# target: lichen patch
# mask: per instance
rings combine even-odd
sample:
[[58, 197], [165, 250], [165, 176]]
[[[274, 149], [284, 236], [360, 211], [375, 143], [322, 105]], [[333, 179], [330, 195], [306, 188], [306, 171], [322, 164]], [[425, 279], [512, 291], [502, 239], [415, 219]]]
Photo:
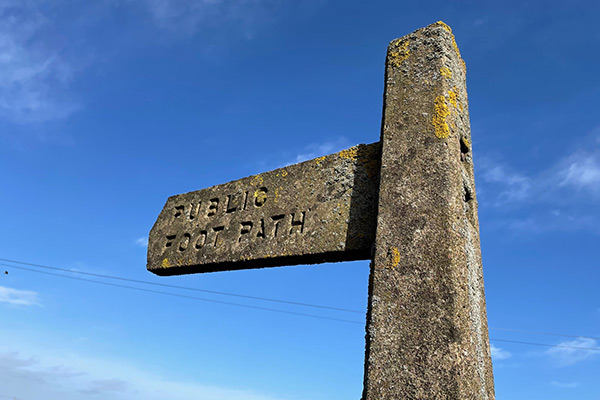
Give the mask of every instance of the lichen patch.
[[400, 67], [401, 63], [409, 57], [410, 53], [409, 45], [409, 41], [405, 39], [396, 39], [390, 43], [388, 50], [388, 56], [390, 64], [396, 67]]
[[442, 76], [448, 79], [452, 78], [452, 74], [451, 70], [447, 67], [443, 67], [440, 70], [440, 74], [441, 72]]
[[390, 250], [390, 257], [389, 268], [395, 268], [399, 265], [400, 261], [400, 253], [397, 247], [392, 247]]
[[450, 131], [447, 121], [447, 118], [450, 114], [449, 108], [446, 102], [446, 99], [444, 95], [440, 95], [435, 98], [434, 104], [434, 114], [432, 120], [432, 124], [434, 127], [436, 136], [441, 139], [449, 137]]

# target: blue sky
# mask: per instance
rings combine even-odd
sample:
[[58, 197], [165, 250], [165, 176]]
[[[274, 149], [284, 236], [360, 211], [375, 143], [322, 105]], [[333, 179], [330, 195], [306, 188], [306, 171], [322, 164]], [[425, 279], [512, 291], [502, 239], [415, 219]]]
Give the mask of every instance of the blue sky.
[[[171, 399], [250, 400], [359, 399], [362, 388], [368, 262], [302, 266], [161, 278], [145, 271], [145, 239], [167, 196], [199, 189], [379, 139], [385, 53], [389, 41], [441, 19], [453, 28], [462, 56], [466, 60], [490, 335], [496, 339], [567, 346], [545, 347], [492, 340], [496, 389], [498, 399], [599, 399], [600, 350], [600, 332], [600, 113], [599, 3], [590, 1], [472, 2], [404, 2], [220, 0], [106, 0], [91, 2], [52, 0], [0, 0], [0, 258], [161, 283], [345, 308], [359, 312], [340, 312], [129, 283], [133, 286], [208, 299], [348, 320], [344, 322], [233, 306], [89, 283], [0, 265], [0, 288], [0, 399]], [[501, 329], [570, 334], [573, 338], [509, 331]]]

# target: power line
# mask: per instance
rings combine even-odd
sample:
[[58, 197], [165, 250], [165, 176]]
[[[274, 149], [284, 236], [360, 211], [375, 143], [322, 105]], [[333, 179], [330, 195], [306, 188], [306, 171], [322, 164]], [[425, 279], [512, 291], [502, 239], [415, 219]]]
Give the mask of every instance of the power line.
[[[277, 299], [255, 296], [203, 289], [189, 287], [148, 281], [95, 273], [80, 271], [73, 271], [68, 269], [19, 261], [0, 258], [1, 261], [58, 271], [70, 273], [97, 277], [116, 280], [155, 286], [172, 288], [220, 295], [250, 299], [264, 301], [308, 307], [337, 311], [353, 313], [365, 314], [365, 311], [361, 311], [343, 308], [299, 302]], [[0, 264], [6, 267], [16, 267], [12, 265]]]
[[574, 346], [556, 345], [541, 343], [531, 342], [515, 341], [511, 340], [499, 339], [490, 338], [491, 341], [503, 342], [512, 343], [541, 346], [550, 347], [564, 348], [569, 349], [585, 350], [592, 351], [600, 351], [600, 348], [578, 347]]
[[75, 280], [117, 287], [151, 293], [160, 294], [176, 297], [208, 302], [235, 306], [247, 308], [295, 315], [342, 322], [358, 324], [365, 324], [362, 322], [332, 317], [322, 316], [313, 314], [303, 313], [277, 309], [250, 305], [203, 298], [199, 297], [179, 294], [137, 287], [89, 279], [71, 276], [45, 271], [41, 271], [19, 266], [12, 266], [10, 267], [31, 272], [54, 276]]
[[[298, 302], [254, 296], [180, 286], [146, 281], [108, 275], [79, 271], [72, 271], [67, 269], [6, 259], [0, 258], [1, 261], [65, 272], [143, 284], [216, 294], [266, 301], [324, 309], [339, 311], [358, 313], [364, 313], [360, 311], [342, 308], [332, 307], [308, 303]], [[245, 304], [203, 298], [194, 296], [190, 296], [112, 283], [37, 270], [18, 266], [0, 263], [0, 266], [10, 267], [36, 273], [40, 273], [75, 280], [140, 291], [208, 302], [261, 310], [316, 318], [358, 324], [364, 324], [364, 322], [297, 312], [276, 309], [265, 307], [253, 306]], [[502, 328], [489, 327], [490, 330], [496, 330], [510, 332], [554, 336], [560, 337], [583, 338], [596, 340], [600, 340], [599, 337], [566, 334]], [[588, 348], [530, 342], [513, 341], [502, 339], [489, 339], [495, 341], [551, 347], [557, 347], [583, 350], [600, 351], [598, 348]]]
[[577, 335], [568, 334], [554, 333], [534, 331], [525, 330], [521, 330], [505, 328], [500, 328], [490, 327], [487, 329], [493, 330], [504, 331], [508, 332], [521, 333], [541, 335], [554, 336], [562, 337], [579, 338], [583, 338], [596, 340], [600, 340], [600, 337], [596, 337]]

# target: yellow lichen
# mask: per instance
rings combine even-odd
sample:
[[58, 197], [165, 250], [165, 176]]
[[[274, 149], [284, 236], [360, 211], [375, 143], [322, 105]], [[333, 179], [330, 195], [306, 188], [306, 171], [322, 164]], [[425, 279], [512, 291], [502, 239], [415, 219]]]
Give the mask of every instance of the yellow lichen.
[[341, 202], [337, 204], [338, 205], [334, 208], [334, 212], [338, 212], [339, 215], [342, 215], [347, 214], [348, 204], [346, 203], [341, 203]]
[[450, 135], [450, 130], [446, 119], [450, 114], [450, 112], [444, 95], [439, 95], [441, 96], [437, 96], [434, 102], [434, 115], [432, 119], [432, 123], [435, 129], [435, 133], [438, 138], [446, 138]]
[[315, 161], [317, 165], [321, 165], [320, 164], [325, 158], [325, 156], [321, 156], [323, 157], [319, 157], [314, 160]]
[[169, 268], [170, 266], [170, 264], [168, 258], [166, 258], [162, 260], [161, 266], [164, 268]]
[[277, 203], [280, 196], [280, 189], [281, 191], [282, 187], [280, 187], [275, 190], [274, 202]]
[[461, 57], [460, 51], [458, 47], [454, 36], [450, 27], [442, 21], [439, 21], [435, 24], [442, 27], [447, 31], [449, 32], [452, 38], [452, 43], [455, 50], [464, 68], [465, 64]]
[[265, 199], [266, 201], [267, 196], [264, 190], [258, 189], [254, 192], [254, 197], [256, 198], [259, 203], [264, 203]]
[[357, 155], [357, 165], [362, 167], [370, 178], [376, 178], [379, 172], [380, 158], [380, 147], [377, 145], [370, 145], [365, 147], [364, 148], [360, 155]]
[[467, 151], [470, 151], [471, 146], [469, 141], [468, 139], [463, 137], [461, 140], [463, 144], [467, 149]]
[[398, 266], [400, 262], [400, 253], [397, 247], [392, 247], [390, 250], [390, 254], [391, 256], [390, 261], [390, 265], [389, 263], [390, 268], [394, 268]]
[[253, 177], [252, 182], [253, 185], [263, 185], [264, 181], [264, 177], [263, 179], [262, 175], [257, 175]]
[[390, 43], [388, 50], [388, 56], [390, 64], [396, 67], [399, 67], [401, 63], [407, 59], [410, 54], [409, 45], [409, 41], [405, 39], [396, 39]]
[[455, 107], [457, 107], [458, 99], [458, 95], [457, 91], [458, 91], [456, 87], [454, 89], [447, 92], [448, 93], [448, 97], [450, 104], [451, 104]]
[[348, 149], [344, 150], [343, 150], [338, 153], [341, 158], [346, 159], [354, 160], [357, 156], [358, 148], [358, 146], [355, 146]]
[[443, 77], [450, 79], [452, 77], [452, 73], [450, 69], [447, 67], [443, 67], [440, 69], [440, 73], [441, 73]]
[[451, 114], [453, 109], [456, 112], [459, 107], [461, 112], [463, 111], [462, 104], [460, 104], [459, 91], [456, 85], [452, 90], [448, 90], [445, 95], [441, 95], [437, 96], [434, 102], [434, 114], [432, 120], [432, 124], [434, 127], [436, 136], [439, 138], [447, 138], [450, 134], [450, 126], [456, 129], [456, 122], [447, 119]]

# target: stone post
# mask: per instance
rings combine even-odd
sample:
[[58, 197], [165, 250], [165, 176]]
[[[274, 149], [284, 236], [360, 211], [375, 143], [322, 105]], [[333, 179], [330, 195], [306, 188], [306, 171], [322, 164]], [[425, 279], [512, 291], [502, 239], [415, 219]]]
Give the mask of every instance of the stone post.
[[370, 276], [363, 400], [438, 399], [495, 399], [484, 293], [468, 107], [465, 78], [465, 66], [450, 28], [442, 21], [390, 42], [387, 52], [383, 117], [381, 133], [382, 154], [376, 235]]

